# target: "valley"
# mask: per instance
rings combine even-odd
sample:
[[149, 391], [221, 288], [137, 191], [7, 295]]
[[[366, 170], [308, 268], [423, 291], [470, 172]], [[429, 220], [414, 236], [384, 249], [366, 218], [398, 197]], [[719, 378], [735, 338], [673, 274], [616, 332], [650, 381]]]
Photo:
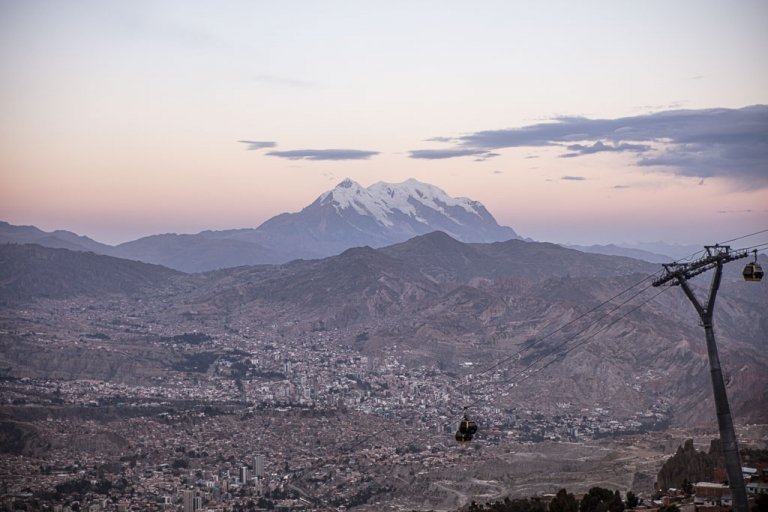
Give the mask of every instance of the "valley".
[[[155, 277], [128, 288], [114, 285], [126, 263], [113, 258], [31, 246], [4, 246], [2, 256], [13, 270], [3, 278], [0, 338], [3, 437], [2, 474], [10, 492], [35, 496], [82, 477], [126, 484], [106, 495], [159, 510], [192, 484], [208, 503], [231, 507], [262, 499], [292, 507], [355, 506], [380, 510], [453, 510], [473, 500], [537, 494], [604, 485], [649, 495], [662, 460], [694, 432], [703, 444], [716, 435], [706, 362], [697, 321], [681, 296], [644, 288], [651, 265], [630, 259], [580, 253], [549, 244], [514, 241], [498, 244], [463, 244], [437, 232], [383, 249], [352, 249], [336, 257], [271, 266], [243, 267], [201, 274], [173, 273], [151, 266], [130, 270]], [[732, 271], [724, 288], [718, 327], [736, 425], [756, 447], [766, 442], [765, 433], [751, 424], [766, 424], [764, 323], [744, 321], [766, 302], [760, 290], [745, 288]], [[466, 407], [481, 429], [476, 441], [458, 447], [452, 434]], [[88, 267], [114, 270], [89, 274], [88, 281], [66, 269], [79, 259]], [[264, 472], [240, 480], [239, 469], [255, 471], [254, 456], [263, 456]], [[31, 287], [25, 283], [48, 267], [48, 278]]]

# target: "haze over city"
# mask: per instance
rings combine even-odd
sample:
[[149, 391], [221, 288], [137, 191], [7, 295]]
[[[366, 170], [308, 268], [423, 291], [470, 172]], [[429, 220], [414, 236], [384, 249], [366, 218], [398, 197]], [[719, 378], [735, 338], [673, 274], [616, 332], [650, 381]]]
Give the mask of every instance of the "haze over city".
[[278, 213], [299, 210], [348, 176], [364, 186], [413, 178], [482, 202], [501, 224], [511, 226], [522, 236], [554, 242], [587, 243], [657, 241], [697, 244], [718, 242], [768, 226], [768, 69], [766, 65], [768, 4], [760, 1], [598, 2], [232, 2], [0, 1], [0, 15], [0, 220], [48, 229], [68, 229], [106, 243], [117, 243], [156, 233], [254, 227]]

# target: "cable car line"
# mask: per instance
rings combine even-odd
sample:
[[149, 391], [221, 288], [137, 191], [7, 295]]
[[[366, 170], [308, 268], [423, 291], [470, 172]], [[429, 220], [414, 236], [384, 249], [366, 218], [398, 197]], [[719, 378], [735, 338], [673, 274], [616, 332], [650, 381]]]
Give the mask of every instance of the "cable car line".
[[[590, 323], [579, 331], [547, 352], [538, 356], [524, 368], [517, 373], [513, 378], [500, 382], [490, 382], [479, 388], [483, 389], [494, 385], [512, 382], [516, 378], [529, 370], [534, 366], [547, 357], [553, 355], [571, 342], [579, 337], [593, 327], [599, 322], [630, 302], [652, 287], [652, 285], [648, 285], [633, 295]], [[596, 331], [587, 337], [585, 342], [592, 338], [604, 330], [612, 326], [617, 322], [647, 303], [661, 293], [661, 291], [623, 315], [617, 318], [612, 322]], [[562, 355], [566, 354], [584, 343], [584, 341], [565, 351]]]
[[768, 246], [768, 241], [764, 243], [758, 244], [756, 245], [738, 249], [735, 250], [738, 251], [745, 251], [752, 252], [752, 250], [756, 250], [762, 247], [767, 246]]
[[[586, 317], [649, 279], [653, 278], [663, 272], [663, 270], [659, 270], [627, 288], [589, 310], [552, 331], [541, 338], [535, 340], [531, 343], [527, 343], [522, 347], [510, 355], [503, 358], [481, 371], [473, 373], [468, 376], [470, 380], [483, 375], [501, 366], [525, 351], [531, 349], [541, 342], [549, 338], [574, 323]], [[630, 301], [652, 286], [647, 286], [639, 292], [607, 313], [597, 319], [591, 324], [586, 327], [585, 330], [612, 313], [617, 309]], [[760, 231], [741, 236], [722, 243], [725, 243], [742, 239], [768, 232], [768, 228]], [[688, 260], [692, 260], [705, 251], [701, 250], [677, 261]], [[739, 250], [750, 250], [759, 247], [768, 246], [768, 242], [761, 244]], [[571, 342], [574, 337], [566, 341], [566, 343]], [[576, 334], [578, 335], [584, 332], [583, 330]]]
[[[542, 360], [555, 354], [601, 321], [632, 301], [651, 288], [652, 284], [646, 286], [627, 299], [615, 306], [609, 311], [591, 322], [578, 332], [547, 352], [538, 356], [523, 369], [519, 371], [509, 379], [499, 382], [490, 382], [480, 387], [480, 391], [492, 386], [511, 383], [515, 386], [560, 359], [556, 357], [549, 361], [543, 366], [533, 371], [528, 371]], [[547, 336], [538, 340], [533, 344], [519, 350], [512, 356], [506, 358], [480, 372], [468, 376], [469, 382], [478, 375], [482, 375], [508, 361], [515, 355], [533, 347], [542, 341], [584, 317], [655, 276], [658, 272], [648, 276], [582, 315], [548, 334]], [[455, 436], [460, 445], [471, 440], [477, 429], [476, 423], [470, 419], [466, 413], [467, 409], [476, 406], [480, 400], [478, 391], [469, 391], [469, 401], [464, 404], [464, 416], [460, 422]], [[666, 290], [662, 289], [651, 297], [593, 333], [577, 344], [564, 351], [561, 355], [565, 356], [573, 350], [586, 343], [598, 334], [611, 327], [624, 318], [646, 304]], [[455, 422], [451, 421], [442, 425], [441, 431]], [[471, 427], [471, 433], [468, 437], [467, 433]]]
[[[608, 313], [599, 318], [571, 338], [560, 344], [547, 354], [541, 356], [536, 359], [514, 377], [505, 381], [499, 383], [509, 383], [518, 384], [525, 380], [535, 373], [537, 373], [555, 362], [557, 358], [551, 360], [537, 370], [526, 375], [524, 375], [522, 379], [515, 381], [515, 377], [522, 375], [535, 364], [545, 358], [555, 353], [555, 351], [564, 346], [584, 332], [597, 322], [644, 292], [648, 286], [629, 299], [614, 308]], [[668, 289], [670, 287], [663, 287], [659, 292], [621, 316], [606, 326], [596, 331], [580, 342], [564, 351], [560, 356], [564, 356], [585, 343], [598, 334], [616, 323], [649, 302]], [[763, 275], [762, 267], [758, 264], [756, 262], [748, 264], [744, 271], [744, 279], [750, 281], [759, 281]], [[741, 251], [747, 251], [754, 250], [756, 259], [757, 248], [764, 246], [768, 246], [768, 241], [757, 245], [738, 250]], [[760, 232], [745, 236], [739, 238], [743, 238], [768, 231], [767, 229]]]
[[[574, 345], [563, 352], [562, 356], [566, 355], [572, 351], [588, 342], [592, 338], [601, 332], [609, 328], [632, 313], [636, 311], [669, 289], [670, 288], [662, 288], [661, 290], [645, 301], [631, 309], [621, 316], [615, 319], [614, 321], [590, 335], [581, 342]], [[518, 381], [515, 381], [514, 384], [519, 384], [535, 373], [537, 373], [558, 360], [556, 359], [552, 359], [539, 369], [525, 376]]]
[[[473, 378], [479, 377], [500, 366], [527, 350], [531, 349], [539, 343], [549, 338], [574, 323], [582, 319], [608, 304], [617, 298], [650, 279], [655, 277], [660, 271], [647, 276], [641, 280], [592, 308], [588, 311], [582, 314], [557, 328], [541, 338], [535, 340], [531, 343], [525, 343], [526, 346], [521, 348], [512, 354], [503, 358], [482, 371], [474, 373], [470, 376]], [[649, 285], [641, 291], [650, 288]], [[605, 315], [597, 320], [604, 318]]]
[[[590, 323], [574, 335], [547, 352], [537, 357], [523, 369], [517, 372], [512, 378], [499, 382], [490, 382], [479, 388], [482, 390], [495, 385], [511, 383], [515, 385], [519, 384], [546, 368], [585, 343], [653, 300], [667, 289], [664, 288], [649, 298], [591, 334], [576, 344], [559, 353], [564, 347], [583, 334], [602, 320], [641, 295], [654, 285], [646, 286], [630, 297]], [[483, 375], [504, 364], [521, 353], [532, 348], [574, 323], [586, 317], [617, 298], [664, 271], [657, 271], [588, 311], [528, 345], [521, 348], [511, 355], [504, 358], [481, 371], [465, 377], [468, 382], [477, 377]], [[746, 280], [759, 280], [762, 276], [762, 271], [758, 264], [755, 270], [754, 279], [750, 279], [745, 268], [744, 275]], [[553, 355], [560, 356], [549, 360], [540, 368], [530, 371], [534, 366], [546, 358]], [[463, 407], [465, 411], [478, 403], [479, 398], [475, 398]], [[740, 237], [734, 240], [745, 238], [768, 231], [765, 230]], [[686, 258], [691, 260], [704, 251], [699, 251]], [[764, 243], [748, 248], [755, 249], [768, 244]], [[457, 441], [461, 435], [461, 422], [457, 434]], [[470, 396], [477, 395], [477, 392], [470, 392]], [[449, 425], [454, 422], [445, 423], [444, 427]], [[465, 414], [464, 420], [469, 420]]]
[[[508, 361], [522, 352], [533, 348], [539, 343], [549, 338], [553, 335], [606, 305], [635, 287], [652, 278], [660, 272], [645, 277], [645, 278], [596, 306], [589, 311], [570, 321], [531, 344], [522, 348], [513, 354], [501, 360], [490, 367], [480, 372], [471, 375], [472, 378], [482, 375]], [[647, 285], [638, 292], [593, 321], [571, 338], [564, 343], [567, 343], [600, 321], [644, 292], [653, 286]]]
[[[525, 368], [515, 373], [511, 378], [501, 381], [488, 383], [485, 387], [507, 384], [517, 385], [543, 370], [559, 360], [560, 358], [553, 358], [537, 369], [529, 371], [532, 367], [545, 358], [554, 355], [560, 349], [578, 337], [587, 329], [595, 325], [597, 320], [578, 333], [553, 349], [552, 351], [537, 358]], [[669, 289], [663, 288], [652, 296], [594, 332], [576, 344], [557, 355], [564, 356], [588, 342], [600, 333], [606, 330], [647, 304]], [[476, 423], [468, 418], [466, 413], [456, 432], [456, 437], [460, 444], [472, 439], [471, 435], [469, 439], [463, 438], [462, 425], [466, 430], [473, 426], [472, 434], [474, 435], [477, 431]], [[463, 407], [466, 410], [477, 405], [480, 399], [476, 397]], [[617, 307], [624, 305], [638, 296], [648, 288], [647, 287]], [[455, 420], [442, 424], [441, 430], [455, 423]], [[471, 422], [465, 424], [465, 420]]]
[[[759, 231], [717, 243], [716, 245], [723, 245], [735, 241], [740, 240], [754, 236], [760, 234], [768, 232], [768, 229], [764, 229]], [[697, 251], [690, 255], [683, 258], [678, 259], [674, 261], [675, 263], [687, 261], [692, 261], [698, 258], [707, 251], [703, 249], [698, 251]], [[761, 246], [767, 244], [761, 244], [757, 247]]]
[[768, 228], [757, 232], [735, 238], [721, 242], [720, 242], [716, 245], [722, 245], [735, 241], [750, 237], [755, 235], [764, 233], [768, 232]]

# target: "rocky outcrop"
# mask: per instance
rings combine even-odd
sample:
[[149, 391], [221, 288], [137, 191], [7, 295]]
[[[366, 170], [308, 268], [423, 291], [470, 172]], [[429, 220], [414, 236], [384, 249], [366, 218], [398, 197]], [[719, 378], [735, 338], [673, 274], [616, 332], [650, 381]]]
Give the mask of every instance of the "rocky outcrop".
[[43, 454], [50, 448], [50, 444], [45, 441], [39, 434], [36, 428], [29, 424], [12, 421], [2, 421], [0, 424], [0, 454], [7, 454], [33, 456], [39, 456]]
[[694, 447], [692, 439], [687, 439], [683, 446], [678, 447], [677, 451], [662, 467], [657, 477], [658, 487], [664, 490], [671, 488], [682, 488], [685, 482], [690, 483], [700, 481], [711, 481], [713, 476], [714, 464], [714, 460], [711, 455], [703, 452], [697, 451]]

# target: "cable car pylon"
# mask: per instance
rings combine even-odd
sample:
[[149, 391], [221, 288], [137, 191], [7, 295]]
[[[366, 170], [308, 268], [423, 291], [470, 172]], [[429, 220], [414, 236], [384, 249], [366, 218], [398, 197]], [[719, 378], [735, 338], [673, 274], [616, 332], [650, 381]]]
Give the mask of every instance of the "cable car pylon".
[[[721, 281], [723, 265], [728, 262], [749, 256], [747, 250], [732, 251], [729, 246], [705, 246], [707, 255], [693, 262], [663, 264], [665, 271], [664, 275], [654, 281], [652, 286], [657, 287], [672, 281], [671, 285], [679, 285], [693, 305], [700, 317], [705, 333], [711, 377], [721, 443], [735, 512], [748, 512], [747, 497], [739, 451], [721, 368], [713, 328], [713, 317], [716, 295]], [[715, 269], [707, 302], [703, 304], [696, 298], [687, 281], [691, 278], [711, 269]]]

